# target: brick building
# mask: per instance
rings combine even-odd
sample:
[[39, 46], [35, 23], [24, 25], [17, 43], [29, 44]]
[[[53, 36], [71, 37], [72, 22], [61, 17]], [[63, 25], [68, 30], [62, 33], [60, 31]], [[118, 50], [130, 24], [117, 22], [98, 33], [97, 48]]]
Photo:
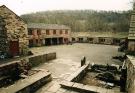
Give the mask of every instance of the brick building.
[[64, 25], [52, 24], [36, 23], [30, 23], [29, 25], [28, 23], [28, 28], [29, 42], [29, 46], [31, 47], [36, 46], [51, 45], [64, 44], [69, 42], [70, 40], [71, 29], [68, 27]]
[[23, 20], [17, 15], [12, 11], [4, 5], [0, 6], [0, 51], [7, 52], [13, 55], [13, 56], [22, 55], [26, 55], [28, 51], [28, 47], [27, 32], [27, 26]]

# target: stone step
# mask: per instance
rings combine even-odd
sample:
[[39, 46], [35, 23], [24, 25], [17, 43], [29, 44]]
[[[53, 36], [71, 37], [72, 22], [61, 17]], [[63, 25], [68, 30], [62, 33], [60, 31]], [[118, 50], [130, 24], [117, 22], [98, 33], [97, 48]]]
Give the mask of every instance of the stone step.
[[91, 86], [78, 83], [74, 82], [67, 81], [63, 81], [59, 84], [64, 88], [69, 89], [71, 89], [85, 93], [85, 92], [88, 93], [121, 93], [123, 92], [116, 91], [109, 89], [99, 87], [95, 86]]
[[38, 89], [43, 85], [52, 80], [51, 73], [47, 71], [42, 71], [44, 70], [40, 71], [37, 73], [31, 76], [29, 76], [26, 78], [18, 81], [14, 84], [10, 86], [5, 88], [1, 88], [0, 91], [0, 93], [32, 93]]

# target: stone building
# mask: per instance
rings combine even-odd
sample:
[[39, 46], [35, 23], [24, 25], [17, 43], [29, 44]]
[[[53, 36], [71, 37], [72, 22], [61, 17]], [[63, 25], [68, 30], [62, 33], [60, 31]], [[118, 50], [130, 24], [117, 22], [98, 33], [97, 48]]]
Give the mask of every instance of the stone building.
[[92, 32], [72, 32], [71, 37], [72, 42], [78, 42], [82, 43], [82, 42], [86, 43], [101, 44], [105, 44], [112, 45], [110, 44], [118, 45], [121, 41], [125, 40], [126, 36], [127, 38], [128, 33], [122, 32], [118, 33], [120, 32], [115, 33], [111, 32], [94, 32], [90, 31]]
[[125, 64], [124, 62], [123, 66], [126, 70], [126, 75], [128, 76], [125, 77], [126, 81], [126, 91], [129, 93], [135, 93], [135, 57], [133, 56], [129, 56], [128, 54], [126, 61], [125, 59]]
[[29, 23], [28, 26], [29, 44], [30, 47], [36, 46], [51, 45], [64, 44], [69, 42], [70, 40], [71, 33], [71, 29], [68, 27], [64, 25], [52, 24], [36, 23]]
[[134, 3], [134, 7], [131, 17], [130, 26], [128, 38], [128, 51], [133, 52], [135, 52], [135, 5]]
[[3, 5], [1, 6], [0, 7], [0, 51], [6, 52], [12, 54], [13, 56], [22, 55], [26, 55], [28, 51], [28, 47], [27, 32], [27, 26], [23, 20], [11, 10], [4, 5]]

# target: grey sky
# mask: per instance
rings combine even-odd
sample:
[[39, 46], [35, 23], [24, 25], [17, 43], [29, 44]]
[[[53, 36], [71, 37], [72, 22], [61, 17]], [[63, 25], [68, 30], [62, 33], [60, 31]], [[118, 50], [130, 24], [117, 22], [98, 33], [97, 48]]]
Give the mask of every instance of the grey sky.
[[19, 15], [27, 13], [35, 12], [39, 11], [54, 10], [74, 10], [87, 9], [100, 10], [104, 10], [108, 11], [110, 10], [119, 11], [132, 9], [132, 8], [131, 4], [132, 0], [0, 0], [0, 5], [5, 5], [11, 9], [12, 10]]

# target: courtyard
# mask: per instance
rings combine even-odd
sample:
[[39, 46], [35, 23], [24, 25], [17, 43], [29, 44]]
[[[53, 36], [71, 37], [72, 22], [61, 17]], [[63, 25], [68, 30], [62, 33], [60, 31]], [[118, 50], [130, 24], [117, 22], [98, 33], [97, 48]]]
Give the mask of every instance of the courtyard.
[[70, 76], [73, 73], [80, 67], [81, 60], [83, 56], [85, 56], [88, 63], [108, 64], [112, 64], [121, 65], [122, 63], [120, 61], [112, 59], [112, 56], [120, 55], [121, 53], [118, 52], [118, 46], [105, 45], [91, 44], [85, 44], [75, 43], [77, 44], [67, 45], [51, 46], [45, 47], [41, 47], [31, 48], [31, 51], [35, 54], [39, 54], [44, 52], [45, 53], [56, 52], [57, 54], [57, 58], [54, 60], [50, 61], [47, 63], [42, 64], [35, 68], [45, 69], [49, 70], [52, 74], [53, 80], [52, 82], [44, 86], [36, 92], [39, 93], [43, 93], [47, 90], [47, 86], [51, 86], [57, 82], [64, 80]]

